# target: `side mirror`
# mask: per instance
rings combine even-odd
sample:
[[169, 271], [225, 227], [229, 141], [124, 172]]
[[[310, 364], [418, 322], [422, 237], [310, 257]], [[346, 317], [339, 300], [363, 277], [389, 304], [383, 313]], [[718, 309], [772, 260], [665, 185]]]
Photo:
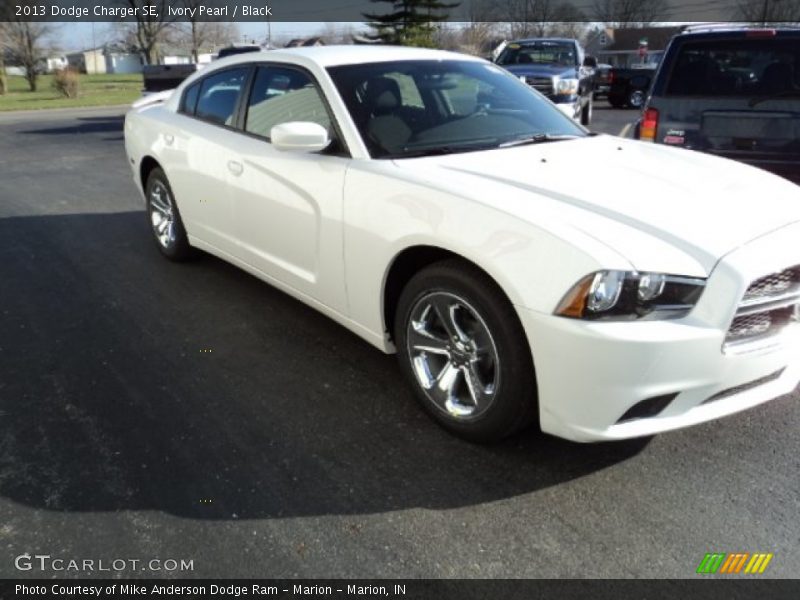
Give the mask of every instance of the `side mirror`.
[[583, 62], [583, 66], [593, 68], [597, 68], [598, 62], [596, 58], [592, 56], [586, 56]]
[[277, 125], [272, 128], [270, 134], [271, 142], [274, 147], [281, 151], [308, 152], [318, 152], [328, 147], [331, 141], [325, 128], [315, 122], [288, 122]]

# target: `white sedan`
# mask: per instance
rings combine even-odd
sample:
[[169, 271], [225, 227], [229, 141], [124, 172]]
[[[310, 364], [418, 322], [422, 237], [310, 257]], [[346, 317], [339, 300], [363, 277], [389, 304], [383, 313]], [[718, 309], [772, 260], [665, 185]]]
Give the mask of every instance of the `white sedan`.
[[581, 442], [649, 435], [714, 419], [792, 392], [800, 379], [800, 187], [754, 168], [706, 155], [589, 133], [512, 75], [482, 59], [431, 50], [356, 46], [292, 49], [225, 58], [190, 77], [162, 103], [131, 109], [124, 124], [127, 154], [161, 253], [173, 260], [186, 260], [199, 249], [223, 258], [328, 315], [381, 350], [398, 354], [400, 367], [423, 407], [448, 430], [474, 441], [497, 440], [535, 421], [544, 432]]

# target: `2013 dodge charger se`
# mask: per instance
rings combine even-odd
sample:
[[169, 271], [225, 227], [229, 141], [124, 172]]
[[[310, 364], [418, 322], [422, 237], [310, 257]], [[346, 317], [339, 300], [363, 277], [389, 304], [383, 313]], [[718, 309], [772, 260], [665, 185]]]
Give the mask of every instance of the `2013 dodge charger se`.
[[[188, 78], [167, 100], [130, 110], [125, 125], [127, 153], [162, 254], [183, 261], [199, 248], [233, 263], [323, 312], [383, 351], [398, 353], [400, 366], [424, 408], [450, 431], [474, 441], [497, 440], [536, 420], [544, 432], [579, 441], [619, 439], [653, 434], [725, 416], [791, 392], [800, 381], [800, 187], [758, 169], [711, 156], [588, 133], [536, 92], [499, 67], [477, 58], [431, 50], [357, 46], [283, 50], [230, 57]], [[597, 186], [597, 180], [626, 182], [624, 186]]]

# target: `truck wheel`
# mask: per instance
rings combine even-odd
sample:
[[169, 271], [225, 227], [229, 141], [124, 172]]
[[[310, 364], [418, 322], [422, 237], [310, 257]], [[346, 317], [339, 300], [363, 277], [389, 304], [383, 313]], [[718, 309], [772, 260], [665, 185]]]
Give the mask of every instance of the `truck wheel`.
[[593, 114], [593, 98], [590, 96], [588, 101], [583, 108], [581, 112], [581, 124], [588, 127], [591, 123]]
[[531, 353], [519, 319], [512, 305], [493, 281], [474, 267], [458, 259], [435, 263], [416, 274], [405, 287], [400, 296], [394, 329], [400, 367], [424, 409], [442, 426], [460, 437], [477, 442], [498, 441], [531, 423], [537, 414], [536, 385]]
[[645, 93], [641, 90], [633, 90], [628, 97], [628, 103], [632, 108], [639, 109], [642, 107], [645, 101]]

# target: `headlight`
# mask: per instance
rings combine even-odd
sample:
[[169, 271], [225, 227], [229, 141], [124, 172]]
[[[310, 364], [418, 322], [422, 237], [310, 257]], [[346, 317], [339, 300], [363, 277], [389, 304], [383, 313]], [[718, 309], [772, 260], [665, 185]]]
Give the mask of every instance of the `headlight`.
[[554, 313], [566, 317], [586, 319], [622, 320], [679, 318], [688, 314], [700, 298], [705, 285], [705, 279], [684, 277], [657, 273], [646, 273], [623, 271], [606, 270], [590, 274], [579, 281], [565, 296]]
[[556, 82], [556, 94], [561, 95], [575, 95], [578, 93], [579, 81], [578, 79], [573, 79], [558, 79]]

